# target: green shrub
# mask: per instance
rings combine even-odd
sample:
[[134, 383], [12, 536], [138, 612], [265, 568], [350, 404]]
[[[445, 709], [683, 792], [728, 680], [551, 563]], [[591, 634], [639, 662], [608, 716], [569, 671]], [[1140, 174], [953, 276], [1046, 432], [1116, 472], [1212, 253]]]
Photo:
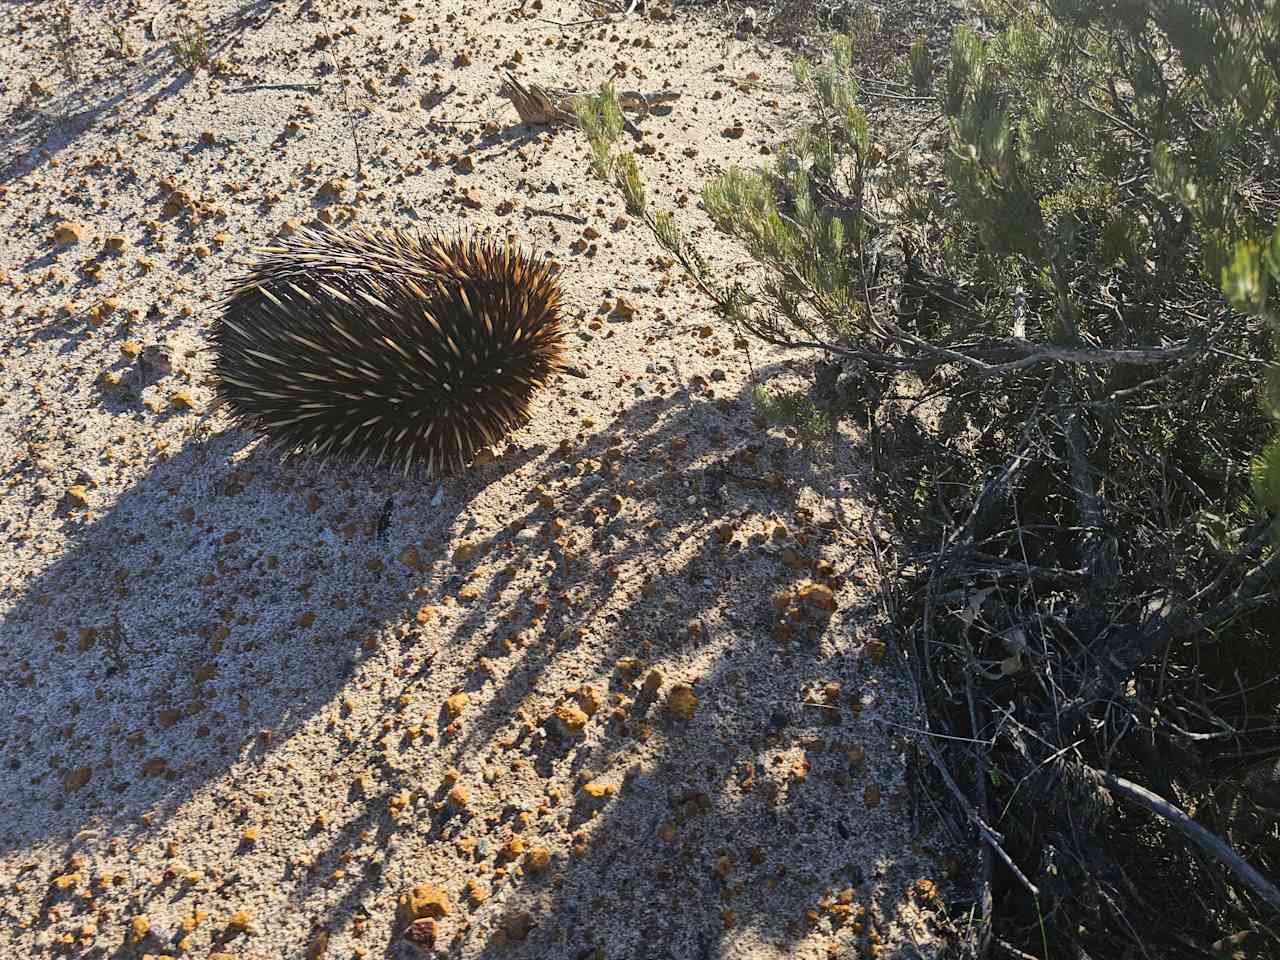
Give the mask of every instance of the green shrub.
[[914, 86], [919, 91], [928, 91], [933, 77], [933, 62], [922, 38], [917, 38], [910, 49], [908, 61], [910, 75]]
[[1035, 954], [1180, 956], [1264, 917], [1271, 892], [1188, 843], [1186, 831], [1102, 790], [1109, 776], [1147, 784], [1172, 804], [1194, 805], [1205, 827], [1247, 839], [1239, 851], [1264, 873], [1280, 874], [1280, 840], [1264, 831], [1235, 832], [1241, 771], [1280, 752], [1280, 687], [1274, 674], [1280, 555], [1272, 540], [1280, 486], [1280, 380], [1272, 361], [1280, 324], [1280, 188], [1280, 1], [993, 0], [979, 5], [979, 27], [959, 26], [935, 80], [922, 43], [913, 47], [903, 71], [936, 96], [946, 126], [940, 155], [921, 159], [910, 147], [925, 130], [909, 131], [884, 150], [872, 139], [852, 68], [855, 38], [837, 35], [825, 64], [796, 63], [795, 78], [808, 98], [806, 121], [763, 169], [731, 169], [704, 187], [702, 204], [716, 228], [739, 242], [762, 269], [758, 285], [717, 276], [668, 213], [649, 208], [636, 156], [619, 152], [603, 118], [609, 94], [584, 101], [582, 119], [602, 172], [738, 332], [781, 346], [816, 348], [934, 404], [927, 422], [913, 415], [921, 404], [885, 403], [870, 434], [884, 498], [913, 544], [945, 544], [899, 592], [897, 625], [931, 725], [963, 739], [931, 748], [939, 765], [975, 767], [956, 779], [1000, 831], [1016, 872], [996, 872], [999, 935]]

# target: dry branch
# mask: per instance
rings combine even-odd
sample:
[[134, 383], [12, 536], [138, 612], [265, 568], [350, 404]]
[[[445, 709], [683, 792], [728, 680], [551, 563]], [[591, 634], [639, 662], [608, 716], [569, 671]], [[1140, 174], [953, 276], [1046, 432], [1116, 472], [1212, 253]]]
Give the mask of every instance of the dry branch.
[[1108, 786], [1163, 818], [1237, 875], [1273, 908], [1280, 910], [1280, 891], [1226, 843], [1195, 821], [1182, 810], [1144, 787], [1109, 772], [1096, 771]]
[[[575, 118], [574, 107], [576, 99], [590, 93], [562, 88], [550, 88], [534, 83], [524, 84], [507, 72], [498, 90], [498, 95], [511, 101], [523, 123], [541, 125], [563, 122], [573, 122]], [[676, 90], [666, 89], [647, 93], [635, 90], [617, 91], [618, 103], [623, 110], [646, 113], [655, 107], [679, 99], [680, 93]]]
[[939, 772], [948, 788], [986, 843], [1001, 859], [1032, 897], [1039, 897], [1039, 890], [1016, 864], [1001, 844], [1002, 837], [988, 824], [958, 786], [930, 738], [922, 737], [919, 742], [929, 756], [934, 766]]

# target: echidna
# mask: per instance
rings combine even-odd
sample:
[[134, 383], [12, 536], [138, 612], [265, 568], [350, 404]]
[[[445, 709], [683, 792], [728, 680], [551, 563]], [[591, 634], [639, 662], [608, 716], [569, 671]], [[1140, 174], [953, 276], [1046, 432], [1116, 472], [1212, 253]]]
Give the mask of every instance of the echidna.
[[397, 231], [329, 230], [319, 233], [303, 230], [280, 245], [265, 248], [250, 274], [234, 287], [212, 329], [218, 397], [241, 424], [262, 432], [282, 451], [387, 463], [406, 472], [421, 466], [430, 475], [464, 467], [477, 451], [528, 420], [531, 396], [560, 366], [562, 332], [558, 272], [554, 266], [511, 246], [476, 239], [411, 236]]

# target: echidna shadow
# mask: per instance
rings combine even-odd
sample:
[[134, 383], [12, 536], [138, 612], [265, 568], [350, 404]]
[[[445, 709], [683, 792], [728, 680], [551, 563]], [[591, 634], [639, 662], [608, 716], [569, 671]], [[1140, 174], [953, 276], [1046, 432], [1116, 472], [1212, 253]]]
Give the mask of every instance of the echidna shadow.
[[217, 398], [240, 426], [264, 436], [279, 453], [378, 465], [433, 476], [461, 471], [479, 451], [529, 421], [532, 397], [562, 366], [564, 329], [561, 324], [559, 270], [554, 264], [513, 246], [474, 237], [411, 236], [400, 231], [329, 230], [302, 230], [279, 245], [264, 248], [250, 273], [233, 287], [211, 329]]

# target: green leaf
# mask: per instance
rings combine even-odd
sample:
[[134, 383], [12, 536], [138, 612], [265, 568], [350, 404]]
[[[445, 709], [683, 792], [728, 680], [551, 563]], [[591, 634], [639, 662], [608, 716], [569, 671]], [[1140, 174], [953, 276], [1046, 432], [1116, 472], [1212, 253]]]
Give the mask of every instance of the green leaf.
[[1230, 252], [1230, 260], [1221, 269], [1221, 288], [1224, 296], [1235, 309], [1250, 313], [1261, 312], [1265, 304], [1265, 289], [1262, 279], [1262, 261], [1260, 244], [1247, 240], [1236, 243]]
[[1271, 510], [1280, 511], [1280, 437], [1272, 440], [1252, 462], [1251, 473], [1254, 489], [1259, 499]]

